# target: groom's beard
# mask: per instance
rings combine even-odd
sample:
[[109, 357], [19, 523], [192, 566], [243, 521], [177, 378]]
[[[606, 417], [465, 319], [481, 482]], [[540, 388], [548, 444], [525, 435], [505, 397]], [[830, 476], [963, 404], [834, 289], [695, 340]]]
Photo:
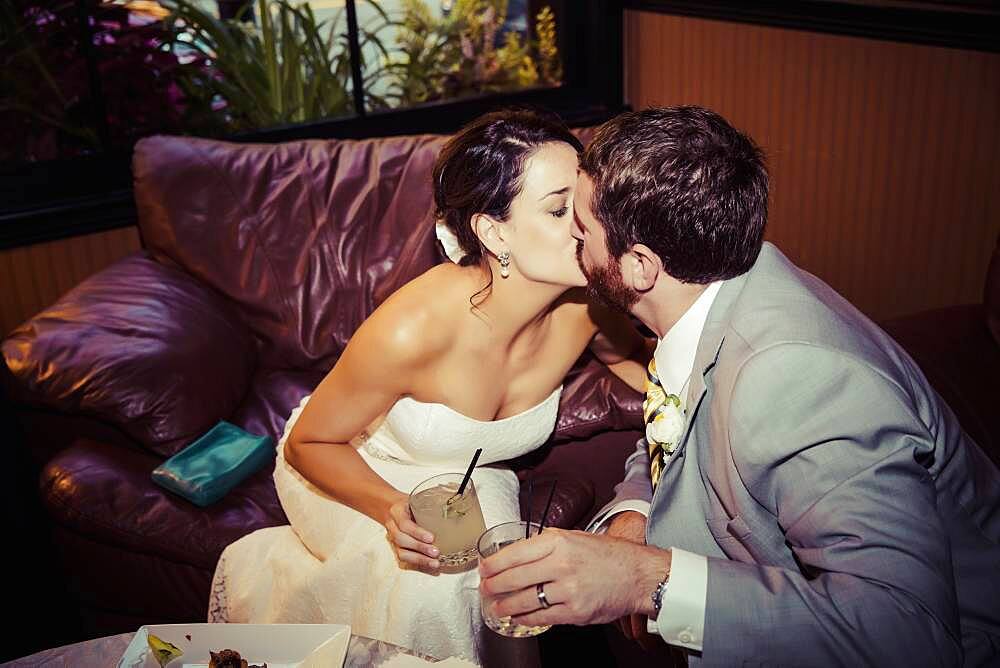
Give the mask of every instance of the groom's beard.
[[577, 259], [581, 270], [588, 282], [587, 292], [609, 307], [628, 314], [632, 306], [639, 300], [641, 294], [625, 285], [618, 263], [610, 256], [608, 262], [604, 267], [588, 268], [583, 261], [583, 242], [577, 242]]

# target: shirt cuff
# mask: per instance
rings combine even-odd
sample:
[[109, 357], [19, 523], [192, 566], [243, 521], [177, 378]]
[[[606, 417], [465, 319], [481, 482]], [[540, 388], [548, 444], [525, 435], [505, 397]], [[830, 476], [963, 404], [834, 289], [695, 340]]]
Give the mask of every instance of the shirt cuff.
[[610, 508], [602, 515], [594, 519], [587, 528], [587, 531], [596, 534], [602, 534], [606, 532], [608, 523], [614, 516], [623, 512], [630, 511], [637, 512], [648, 518], [650, 507], [650, 503], [646, 501], [637, 499], [621, 501]]
[[695, 554], [676, 548], [671, 548], [672, 555], [669, 579], [664, 589], [659, 616], [655, 619], [648, 619], [647, 630], [651, 633], [659, 634], [667, 643], [700, 652], [703, 648], [705, 611], [707, 600], [707, 584], [708, 564], [705, 556]]

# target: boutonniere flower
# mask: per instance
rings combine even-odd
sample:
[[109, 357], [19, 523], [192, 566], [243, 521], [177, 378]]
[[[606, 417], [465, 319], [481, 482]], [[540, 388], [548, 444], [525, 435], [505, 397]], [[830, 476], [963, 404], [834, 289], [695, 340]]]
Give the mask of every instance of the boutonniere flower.
[[666, 454], [672, 454], [678, 443], [683, 433], [685, 424], [684, 416], [679, 397], [673, 393], [665, 396], [664, 404], [657, 410], [657, 414], [646, 426], [646, 440], [660, 444]]

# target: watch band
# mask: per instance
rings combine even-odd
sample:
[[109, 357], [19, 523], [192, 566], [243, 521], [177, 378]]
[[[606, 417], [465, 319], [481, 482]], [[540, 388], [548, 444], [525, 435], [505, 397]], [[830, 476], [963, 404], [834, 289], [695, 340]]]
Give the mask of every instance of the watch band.
[[662, 597], [670, 577], [670, 568], [668, 568], [662, 580], [657, 585], [653, 592], [650, 595], [654, 610], [654, 619], [658, 617], [662, 604]]

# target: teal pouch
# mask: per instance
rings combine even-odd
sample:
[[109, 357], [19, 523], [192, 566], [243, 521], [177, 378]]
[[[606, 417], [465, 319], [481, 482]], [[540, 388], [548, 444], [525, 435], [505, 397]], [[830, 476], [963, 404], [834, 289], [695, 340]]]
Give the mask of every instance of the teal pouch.
[[275, 456], [273, 441], [270, 437], [253, 435], [225, 421], [221, 421], [199, 439], [164, 462], [151, 473], [154, 482], [202, 507], [209, 505], [220, 499], [242, 480], [258, 470]]

